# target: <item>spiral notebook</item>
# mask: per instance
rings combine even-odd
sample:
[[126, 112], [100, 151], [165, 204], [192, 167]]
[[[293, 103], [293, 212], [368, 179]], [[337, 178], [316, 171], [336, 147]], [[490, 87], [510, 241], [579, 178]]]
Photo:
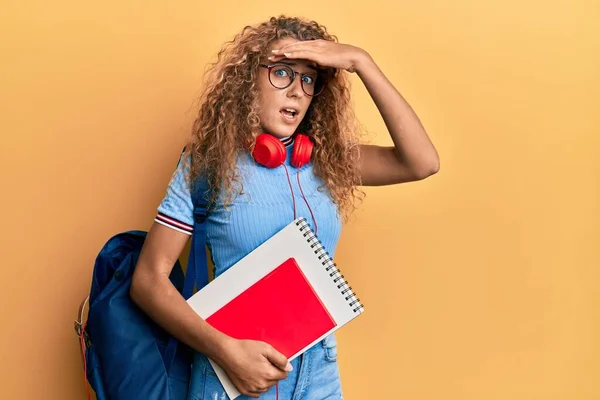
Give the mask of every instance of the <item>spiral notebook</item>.
[[[364, 307], [304, 218], [297, 218], [187, 300], [188, 304], [213, 327], [237, 339], [261, 340], [270, 344], [283, 354], [291, 361], [308, 349], [364, 312]], [[231, 400], [240, 395], [225, 373], [217, 364], [210, 361]]]

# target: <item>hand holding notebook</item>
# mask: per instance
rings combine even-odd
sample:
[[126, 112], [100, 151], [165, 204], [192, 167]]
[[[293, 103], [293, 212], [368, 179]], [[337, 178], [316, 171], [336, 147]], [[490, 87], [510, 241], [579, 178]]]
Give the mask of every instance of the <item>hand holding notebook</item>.
[[[289, 224], [191, 297], [187, 303], [212, 326], [231, 337], [237, 339], [266, 342], [291, 361], [315, 344], [353, 319], [363, 312], [363, 307], [329, 255], [303, 218], [298, 218]], [[240, 394], [223, 369], [212, 360], [209, 360], [230, 398], [234, 399]]]
[[287, 378], [288, 374], [292, 367], [287, 358], [267, 343], [259, 341], [234, 339], [227, 346], [226, 354], [223, 354], [220, 364], [234, 385], [241, 390], [241, 388], [248, 392], [259, 393], [264, 391], [275, 384], [278, 381]]

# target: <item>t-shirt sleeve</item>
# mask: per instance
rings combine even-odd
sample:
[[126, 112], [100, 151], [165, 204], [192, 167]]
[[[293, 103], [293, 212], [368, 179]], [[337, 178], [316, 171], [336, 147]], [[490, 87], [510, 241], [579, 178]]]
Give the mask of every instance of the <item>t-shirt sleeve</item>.
[[189, 163], [185, 163], [182, 156], [180, 158], [177, 167], [172, 176], [168, 185], [165, 196], [158, 207], [155, 221], [163, 225], [189, 235], [193, 234], [193, 205], [189, 186], [185, 178], [189, 170]]

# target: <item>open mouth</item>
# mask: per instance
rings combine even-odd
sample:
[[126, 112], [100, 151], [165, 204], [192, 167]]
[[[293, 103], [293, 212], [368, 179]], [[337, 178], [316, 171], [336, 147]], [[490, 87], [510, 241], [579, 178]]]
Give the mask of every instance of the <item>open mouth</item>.
[[295, 109], [291, 108], [284, 108], [280, 110], [280, 113], [286, 118], [292, 120], [295, 118], [298, 113], [299, 112]]

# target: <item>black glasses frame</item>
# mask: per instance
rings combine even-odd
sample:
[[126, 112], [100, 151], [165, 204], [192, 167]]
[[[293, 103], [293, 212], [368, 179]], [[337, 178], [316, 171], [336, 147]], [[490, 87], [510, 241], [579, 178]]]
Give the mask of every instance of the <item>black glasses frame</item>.
[[[325, 79], [318, 74], [315, 83], [315, 90], [319, 90], [310, 95], [305, 89], [304, 84], [302, 78], [305, 76], [312, 76], [309, 74], [303, 73], [296, 71], [286, 64], [280, 63], [282, 64], [260, 64], [261, 67], [268, 69], [268, 76], [270, 84], [274, 87], [278, 89], [285, 89], [290, 86], [295, 80], [297, 75], [301, 76], [300, 77], [301, 87], [304, 93], [308, 96], [313, 97], [317, 96], [322, 93], [325, 85]], [[285, 87], [281, 87], [274, 85], [271, 79], [271, 72], [274, 67], [286, 67], [292, 71], [292, 76], [289, 82]]]

